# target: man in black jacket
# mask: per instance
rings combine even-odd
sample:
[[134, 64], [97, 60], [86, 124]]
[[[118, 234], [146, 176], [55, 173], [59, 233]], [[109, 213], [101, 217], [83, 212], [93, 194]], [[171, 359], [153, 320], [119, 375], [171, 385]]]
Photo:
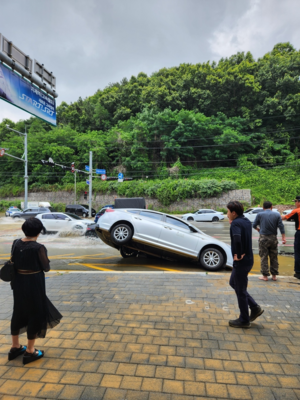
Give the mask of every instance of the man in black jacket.
[[[230, 285], [235, 291], [237, 298], [240, 311], [240, 315], [238, 319], [229, 321], [229, 326], [237, 328], [250, 328], [252, 320], [253, 321], [264, 312], [264, 311], [247, 292], [248, 278], [248, 274], [251, 270], [253, 266], [252, 237], [252, 226], [250, 221], [243, 216], [244, 208], [240, 202], [236, 201], [228, 202], [227, 208], [228, 210], [227, 215], [231, 224], [230, 229], [231, 244], [233, 259], [233, 270], [230, 279]], [[251, 313], [249, 317], [249, 306], [251, 310]]]

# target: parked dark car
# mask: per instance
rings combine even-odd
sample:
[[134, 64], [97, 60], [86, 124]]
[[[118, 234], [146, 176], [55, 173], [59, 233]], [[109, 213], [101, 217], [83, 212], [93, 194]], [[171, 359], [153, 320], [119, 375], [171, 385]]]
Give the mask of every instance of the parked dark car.
[[[87, 205], [67, 205], [65, 211], [66, 212], [72, 213], [82, 217], [84, 218], [88, 217], [89, 213], [89, 206]], [[92, 216], [93, 218], [96, 214], [96, 210], [92, 208]]]
[[105, 213], [106, 209], [110, 208], [113, 209], [114, 209], [114, 206], [112, 205], [107, 205], [105, 206], [96, 214], [94, 222], [97, 223], [100, 217]]
[[21, 212], [17, 212], [13, 214], [12, 213], [12, 218], [19, 218], [28, 219], [34, 217], [39, 214], [52, 212], [54, 210], [50, 207], [51, 208], [39, 207], [30, 207], [32, 208], [25, 209], [25, 210]]

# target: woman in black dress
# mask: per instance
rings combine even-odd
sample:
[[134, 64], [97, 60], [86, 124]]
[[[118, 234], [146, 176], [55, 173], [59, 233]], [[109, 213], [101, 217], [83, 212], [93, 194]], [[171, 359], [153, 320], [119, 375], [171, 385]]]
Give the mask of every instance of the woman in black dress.
[[[9, 360], [15, 359], [19, 355], [23, 354], [23, 364], [27, 364], [44, 356], [44, 352], [34, 348], [36, 338], [45, 338], [46, 334], [48, 328], [52, 328], [59, 324], [62, 316], [46, 296], [45, 279], [44, 272], [50, 271], [50, 265], [45, 246], [37, 243], [37, 239], [43, 228], [42, 222], [35, 218], [30, 218], [23, 223], [22, 228], [25, 238], [14, 241], [13, 260], [16, 274], [12, 286], [13, 290], [14, 304], [13, 313], [11, 323], [12, 347], [8, 355]], [[19, 335], [27, 331], [27, 336], [28, 342], [27, 346], [21, 346], [19, 342]]]

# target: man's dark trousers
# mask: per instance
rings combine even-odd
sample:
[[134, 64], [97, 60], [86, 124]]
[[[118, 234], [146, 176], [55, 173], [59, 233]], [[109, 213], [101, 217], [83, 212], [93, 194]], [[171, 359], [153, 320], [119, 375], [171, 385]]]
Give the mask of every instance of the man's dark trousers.
[[239, 320], [244, 323], [250, 323], [249, 312], [249, 306], [251, 310], [259, 305], [255, 301], [249, 294], [247, 291], [248, 279], [248, 273], [252, 270], [252, 265], [248, 267], [244, 266], [233, 267], [233, 268], [229, 283], [232, 288], [234, 289], [237, 296], [240, 311], [240, 315]]
[[300, 230], [297, 230], [295, 235], [294, 248], [294, 254], [295, 260], [294, 269], [296, 274], [300, 274]]

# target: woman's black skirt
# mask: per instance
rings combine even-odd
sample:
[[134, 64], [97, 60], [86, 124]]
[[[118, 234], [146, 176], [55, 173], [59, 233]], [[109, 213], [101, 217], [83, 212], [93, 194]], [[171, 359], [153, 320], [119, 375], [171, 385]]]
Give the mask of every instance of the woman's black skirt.
[[47, 297], [46, 295], [45, 278], [44, 272], [33, 274], [16, 274], [13, 284], [14, 305], [11, 323], [11, 335], [18, 335], [27, 332], [27, 337], [29, 340], [46, 337], [47, 329], [53, 328], [59, 324], [62, 316]]

